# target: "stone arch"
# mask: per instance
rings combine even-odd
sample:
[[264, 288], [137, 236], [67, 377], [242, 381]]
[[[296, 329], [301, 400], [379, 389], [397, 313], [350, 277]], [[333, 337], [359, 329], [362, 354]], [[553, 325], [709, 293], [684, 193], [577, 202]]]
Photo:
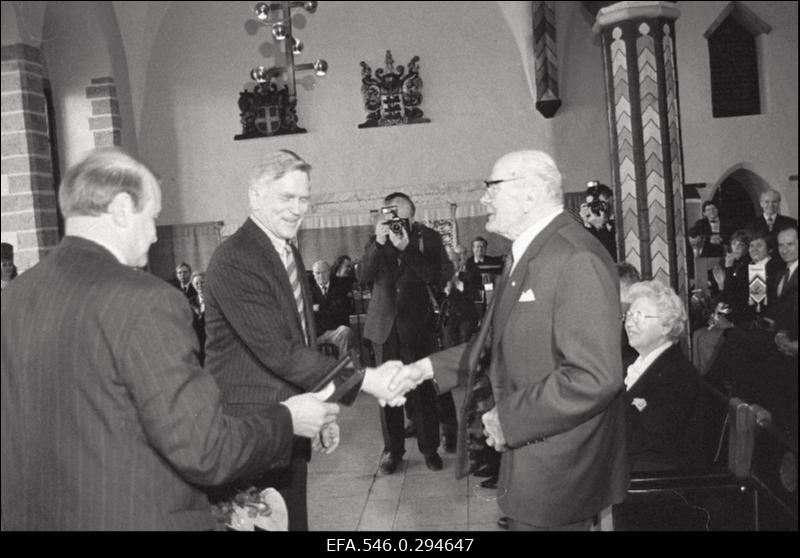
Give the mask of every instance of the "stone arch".
[[745, 163], [740, 163], [727, 170], [713, 188], [711, 198], [718, 206], [721, 218], [733, 223], [735, 228], [742, 228], [760, 213], [759, 201], [761, 193], [771, 187], [769, 183]]

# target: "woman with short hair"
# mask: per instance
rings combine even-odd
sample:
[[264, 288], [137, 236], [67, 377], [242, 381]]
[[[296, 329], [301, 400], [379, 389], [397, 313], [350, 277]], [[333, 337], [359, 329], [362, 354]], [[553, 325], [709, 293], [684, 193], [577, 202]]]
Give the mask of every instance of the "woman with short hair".
[[685, 330], [687, 314], [682, 301], [672, 289], [658, 281], [644, 281], [632, 285], [628, 292], [630, 307], [625, 316], [625, 328], [630, 344], [640, 355], [627, 369], [625, 394], [628, 454], [633, 471], [687, 469], [696, 464], [701, 456], [700, 403], [701, 381], [696, 369], [683, 353], [679, 341]]

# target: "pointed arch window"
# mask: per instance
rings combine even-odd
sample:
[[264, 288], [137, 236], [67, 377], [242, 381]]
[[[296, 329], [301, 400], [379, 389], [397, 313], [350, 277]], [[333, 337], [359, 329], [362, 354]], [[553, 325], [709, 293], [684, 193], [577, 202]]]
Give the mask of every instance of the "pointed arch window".
[[710, 76], [713, 117], [717, 118], [748, 115], [761, 114], [761, 107], [758, 35], [770, 33], [771, 27], [750, 10], [739, 2], [731, 2], [717, 18], [704, 35], [708, 42], [710, 66]]

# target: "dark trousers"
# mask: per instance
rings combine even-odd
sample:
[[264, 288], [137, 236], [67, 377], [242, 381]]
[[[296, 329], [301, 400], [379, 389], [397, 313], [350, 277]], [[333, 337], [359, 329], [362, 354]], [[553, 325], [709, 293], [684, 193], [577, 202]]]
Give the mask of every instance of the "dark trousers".
[[[424, 455], [429, 455], [437, 451], [439, 443], [439, 425], [436, 412], [436, 390], [432, 381], [428, 380], [406, 394], [405, 412], [416, 426], [419, 451]], [[385, 451], [400, 457], [405, 453], [404, 416], [404, 408], [384, 406], [381, 410], [381, 422]], [[373, 344], [377, 366], [388, 360], [399, 360], [407, 364], [428, 356], [428, 351], [413, 348], [401, 342], [394, 326], [384, 344]]]
[[265, 487], [270, 486], [276, 489], [284, 499], [287, 507], [288, 517], [288, 531], [308, 531], [307, 496], [307, 476], [308, 464], [307, 457], [294, 455], [288, 467], [271, 472], [260, 478], [258, 484]]

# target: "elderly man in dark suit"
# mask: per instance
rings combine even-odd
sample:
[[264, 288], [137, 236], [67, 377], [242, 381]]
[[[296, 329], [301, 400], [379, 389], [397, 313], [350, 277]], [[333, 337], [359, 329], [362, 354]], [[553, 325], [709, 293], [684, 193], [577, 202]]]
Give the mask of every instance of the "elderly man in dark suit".
[[120, 150], [96, 150], [67, 173], [59, 189], [59, 203], [65, 219], [66, 238], [43, 261], [11, 284], [2, 297], [2, 530], [170, 530], [213, 529], [215, 524], [207, 497], [200, 488], [255, 474], [290, 461], [293, 434], [316, 437], [322, 426], [334, 420], [339, 408], [310, 394], [286, 398], [241, 419], [224, 415], [219, 390], [212, 376], [198, 364], [198, 341], [190, 325], [192, 311], [181, 294], [156, 277], [134, 269], [146, 265], [148, 249], [156, 239], [155, 219], [161, 208], [159, 184], [148, 168]]
[[[375, 282], [363, 335], [373, 343], [377, 363], [393, 358], [409, 363], [428, 355], [435, 350], [436, 337], [435, 322], [431, 300], [434, 295], [432, 289], [441, 289], [453, 273], [453, 268], [446, 256], [440, 235], [435, 231], [413, 220], [415, 209], [413, 202], [406, 194], [398, 192], [388, 195], [384, 200], [385, 206], [396, 206], [396, 220], [391, 228], [386, 219], [376, 223], [375, 235], [367, 245], [360, 267], [361, 282]], [[442, 469], [442, 461], [437, 452], [439, 444], [439, 428], [436, 410], [436, 393], [432, 382], [427, 382], [408, 394], [406, 409], [416, 428], [419, 448], [429, 469], [438, 470]], [[400, 464], [404, 451], [404, 418], [402, 409], [385, 407], [381, 414], [384, 450], [380, 467], [383, 474], [392, 474]]]
[[314, 282], [310, 284], [316, 328], [317, 344], [328, 343], [337, 347], [338, 355], [343, 355], [356, 346], [355, 334], [349, 326], [349, 318], [353, 305], [352, 296], [348, 288], [352, 282], [340, 277], [332, 276], [330, 266], [325, 260], [319, 260], [312, 265]]
[[[625, 452], [622, 366], [620, 352], [619, 301], [617, 273], [606, 249], [563, 210], [561, 176], [553, 160], [541, 151], [520, 151], [503, 156], [494, 166], [483, 199], [489, 215], [486, 230], [511, 238], [513, 259], [508, 261], [496, 295], [475, 341], [433, 355], [401, 370], [390, 387], [399, 387], [435, 377], [441, 392], [451, 388], [466, 376], [468, 405], [477, 382], [476, 369], [482, 352], [492, 349], [488, 370], [495, 406], [481, 417], [490, 444], [503, 453], [498, 488], [498, 502], [511, 530], [589, 530], [595, 515], [625, 498], [628, 480]], [[466, 420], [461, 420], [459, 436], [459, 463], [463, 463], [466, 452]], [[462, 408], [462, 419], [469, 417], [471, 409]]]
[[[206, 304], [206, 366], [220, 385], [227, 412], [235, 416], [248, 416], [291, 396], [309, 391], [325, 377], [336, 361], [317, 350], [314, 319], [310, 292], [299, 251], [291, 244], [309, 207], [310, 189], [310, 165], [292, 151], [282, 150], [269, 154], [251, 178], [248, 192], [251, 214], [237, 232], [223, 242], [213, 254], [207, 270], [205, 290]], [[284, 468], [267, 472], [255, 482], [256, 487], [275, 487], [286, 501], [289, 518], [289, 530], [307, 530], [306, 478], [310, 449], [309, 439], [297, 437], [294, 441], [290, 464]], [[382, 391], [396, 363], [389, 362], [385, 367], [384, 378], [377, 370], [368, 370], [361, 389], [386, 400], [389, 396]], [[228, 497], [246, 486], [234, 484], [212, 495], [215, 499]], [[338, 427], [331, 423], [324, 432], [338, 441]]]
[[752, 231], [769, 233], [774, 243], [777, 241], [777, 234], [782, 230], [789, 227], [797, 227], [797, 220], [780, 214], [781, 195], [777, 190], [768, 189], [761, 194], [760, 199], [760, 205], [762, 209], [762, 215], [758, 217], [747, 226], [748, 230]]

